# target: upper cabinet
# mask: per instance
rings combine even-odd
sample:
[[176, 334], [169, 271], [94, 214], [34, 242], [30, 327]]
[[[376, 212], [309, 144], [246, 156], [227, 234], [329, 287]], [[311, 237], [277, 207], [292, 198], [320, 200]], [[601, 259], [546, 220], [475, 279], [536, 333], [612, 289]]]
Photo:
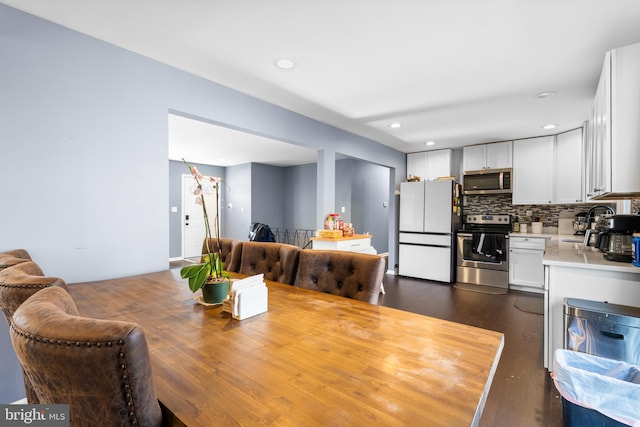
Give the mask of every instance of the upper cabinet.
[[640, 169], [637, 164], [640, 157], [640, 122], [638, 118], [640, 112], [640, 42], [607, 52], [587, 128], [585, 172], [585, 190], [587, 199], [613, 199], [640, 198]]
[[560, 204], [581, 203], [583, 199], [583, 171], [582, 166], [583, 162], [582, 149], [583, 145], [582, 128], [558, 134], [559, 135], [524, 139], [514, 141], [513, 152], [513, 204]]
[[560, 204], [579, 203], [583, 202], [584, 187], [583, 184], [583, 166], [584, 162], [583, 149], [583, 129], [579, 128], [556, 135], [555, 156], [555, 202]]
[[513, 204], [548, 204], [554, 201], [553, 189], [554, 181], [554, 136], [547, 136], [513, 141]]
[[512, 141], [506, 141], [504, 142], [469, 146], [463, 147], [463, 171], [474, 171], [490, 169], [512, 168]]
[[418, 176], [423, 180], [434, 180], [440, 177], [456, 175], [453, 172], [453, 153], [451, 149], [433, 150], [432, 151], [407, 154], [407, 175]]

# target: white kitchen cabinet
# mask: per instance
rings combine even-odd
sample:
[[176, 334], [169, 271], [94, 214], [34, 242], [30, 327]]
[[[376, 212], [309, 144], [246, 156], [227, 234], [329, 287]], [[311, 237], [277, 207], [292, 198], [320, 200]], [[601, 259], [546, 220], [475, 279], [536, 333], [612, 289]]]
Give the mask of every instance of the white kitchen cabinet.
[[640, 119], [640, 78], [640, 42], [607, 52], [594, 101], [592, 115], [589, 126], [592, 131], [588, 135], [586, 155], [586, 198], [598, 200], [609, 199], [640, 198], [640, 169], [637, 162], [640, 157]]
[[377, 252], [371, 244], [371, 235], [354, 235], [354, 236], [339, 238], [321, 238], [317, 237], [311, 238], [312, 244], [312, 249], [321, 250], [330, 250], [354, 252], [369, 254], [376, 254]]
[[610, 90], [611, 82], [610, 68], [611, 54], [607, 51], [593, 104], [591, 121], [592, 127], [592, 133], [586, 147], [586, 159], [585, 192], [588, 200], [610, 191], [611, 185], [610, 167], [611, 143], [611, 129], [610, 125], [611, 115], [611, 94]]
[[583, 152], [583, 131], [581, 127], [573, 130], [556, 135], [555, 148], [555, 195], [554, 202], [560, 204], [580, 203], [583, 202], [584, 187], [583, 184], [583, 165], [584, 161]]
[[407, 178], [414, 176], [420, 177], [421, 181], [422, 180], [426, 179], [426, 175], [427, 163], [426, 156], [427, 152], [420, 152], [416, 153], [411, 153], [407, 154]]
[[546, 204], [553, 203], [554, 197], [554, 135], [513, 141], [513, 204]]
[[505, 141], [496, 143], [467, 146], [463, 148], [463, 171], [473, 171], [491, 169], [503, 169], [512, 167], [512, 141]]
[[510, 289], [519, 290], [543, 294], [544, 290], [544, 271], [543, 260], [546, 238], [522, 237], [511, 236], [509, 240], [509, 283]]
[[512, 141], [504, 141], [506, 142], [495, 143], [486, 145], [486, 161], [487, 169], [495, 169], [512, 168]]
[[452, 172], [452, 159], [453, 155], [451, 149], [433, 150], [432, 151], [407, 154], [407, 175], [419, 176], [423, 180], [434, 180], [440, 177], [455, 175]]

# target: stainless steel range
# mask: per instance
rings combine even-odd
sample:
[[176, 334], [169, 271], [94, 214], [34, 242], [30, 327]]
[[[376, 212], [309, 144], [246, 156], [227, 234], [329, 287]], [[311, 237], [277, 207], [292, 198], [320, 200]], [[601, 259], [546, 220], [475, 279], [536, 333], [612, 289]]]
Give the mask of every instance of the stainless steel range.
[[464, 217], [462, 230], [457, 233], [457, 281], [482, 286], [489, 286], [507, 289], [509, 281], [508, 267], [509, 263], [509, 233], [511, 229], [511, 216], [507, 214], [469, 214]]

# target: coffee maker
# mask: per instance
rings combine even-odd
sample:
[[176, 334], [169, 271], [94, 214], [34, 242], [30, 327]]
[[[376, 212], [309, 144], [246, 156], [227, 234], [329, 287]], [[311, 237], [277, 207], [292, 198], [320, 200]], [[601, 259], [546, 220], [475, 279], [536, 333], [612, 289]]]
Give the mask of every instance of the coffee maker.
[[599, 232], [594, 246], [604, 253], [604, 258], [611, 261], [628, 262], [632, 262], [632, 239], [633, 233], [640, 232], [640, 215], [612, 215], [601, 218], [598, 222], [597, 228]]

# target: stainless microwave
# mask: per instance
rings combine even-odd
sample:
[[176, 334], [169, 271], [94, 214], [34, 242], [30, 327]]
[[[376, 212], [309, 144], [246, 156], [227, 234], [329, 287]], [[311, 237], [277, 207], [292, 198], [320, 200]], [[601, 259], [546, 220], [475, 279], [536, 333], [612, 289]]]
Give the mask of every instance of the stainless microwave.
[[490, 170], [470, 171], [464, 172], [463, 183], [463, 194], [469, 195], [472, 194], [489, 194], [512, 193], [512, 169], [488, 169]]

